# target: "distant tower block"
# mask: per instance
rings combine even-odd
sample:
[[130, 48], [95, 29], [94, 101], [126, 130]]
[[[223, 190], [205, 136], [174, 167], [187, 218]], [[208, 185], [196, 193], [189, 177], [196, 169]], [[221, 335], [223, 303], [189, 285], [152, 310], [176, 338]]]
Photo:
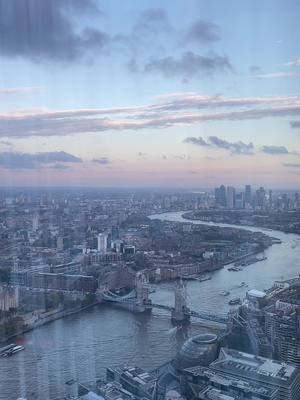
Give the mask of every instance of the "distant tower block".
[[105, 254], [107, 251], [107, 235], [102, 233], [101, 232], [98, 236], [98, 244], [97, 249], [100, 254]]
[[39, 216], [40, 215], [36, 214], [33, 216], [32, 223], [32, 229], [35, 233], [38, 230], [39, 226]]
[[176, 282], [175, 287], [175, 306], [171, 316], [173, 322], [181, 322], [185, 321], [189, 319], [189, 316], [187, 315], [188, 309], [186, 304], [187, 298], [186, 286], [185, 285], [181, 279]]
[[57, 250], [59, 251], [63, 251], [64, 249], [64, 241], [62, 236], [58, 236], [57, 239]]

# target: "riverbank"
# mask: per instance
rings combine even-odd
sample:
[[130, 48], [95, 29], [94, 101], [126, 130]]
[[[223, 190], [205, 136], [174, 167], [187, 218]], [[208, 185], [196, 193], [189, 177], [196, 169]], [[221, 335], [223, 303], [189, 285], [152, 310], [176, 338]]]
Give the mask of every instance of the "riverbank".
[[[295, 221], [298, 221], [299, 213], [292, 217], [290, 215], [291, 220], [285, 221], [285, 223], [276, 221], [272, 222], [272, 218], [275, 218], [273, 214], [269, 215], [259, 216], [261, 218], [255, 218], [256, 214], [250, 214], [249, 210], [245, 215], [239, 215], [242, 213], [235, 210], [216, 210], [212, 211], [183, 211], [182, 218], [190, 222], [194, 221], [198, 221], [210, 223], [223, 224], [229, 224], [237, 226], [249, 226], [260, 229], [269, 230], [276, 230], [285, 233], [289, 234], [290, 233], [300, 235], [300, 230], [299, 226], [290, 226], [295, 225]], [[247, 220], [247, 215], [251, 217]], [[259, 224], [258, 221], [265, 222]], [[238, 218], [237, 222], [235, 218]]]
[[65, 310], [53, 310], [53, 313], [48, 314], [46, 317], [38, 318], [28, 323], [22, 316], [24, 323], [24, 328], [13, 334], [6, 337], [0, 337], [0, 343], [4, 343], [8, 341], [24, 334], [49, 323], [68, 316], [75, 314], [92, 307], [101, 303], [98, 301], [91, 304], [81, 307], [75, 309]]

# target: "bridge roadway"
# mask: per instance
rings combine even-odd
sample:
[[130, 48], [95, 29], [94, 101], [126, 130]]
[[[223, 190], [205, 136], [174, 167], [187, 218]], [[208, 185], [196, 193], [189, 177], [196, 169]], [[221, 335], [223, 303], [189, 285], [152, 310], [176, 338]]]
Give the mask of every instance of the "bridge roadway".
[[15, 286], [19, 289], [22, 289], [27, 291], [45, 293], [50, 293], [52, 292], [65, 294], [80, 295], [86, 294], [90, 292], [80, 291], [70, 290], [58, 289], [50, 288], [44, 289], [46, 288], [27, 287], [23, 286]]
[[[186, 316], [191, 317], [197, 318], [214, 322], [222, 324], [226, 324], [228, 321], [228, 317], [226, 316], [218, 315], [210, 313], [204, 312], [198, 312], [188, 309], [185, 313]], [[169, 306], [153, 303], [148, 307], [166, 310], [171, 312], [175, 309], [174, 308]]]
[[[198, 312], [188, 309], [187, 309], [185, 313], [186, 316], [214, 322], [221, 324], [227, 324], [229, 319], [227, 315], [217, 315], [212, 313], [204, 312]], [[132, 304], [136, 304], [136, 298], [132, 297], [133, 293], [130, 293], [131, 296], [117, 296], [116, 294], [109, 292], [105, 292], [107, 293], [102, 293], [102, 299], [109, 302], [121, 303]], [[149, 309], [153, 308], [165, 310], [171, 312], [174, 310], [174, 307], [169, 306], [155, 303], [144, 304], [145, 308]]]

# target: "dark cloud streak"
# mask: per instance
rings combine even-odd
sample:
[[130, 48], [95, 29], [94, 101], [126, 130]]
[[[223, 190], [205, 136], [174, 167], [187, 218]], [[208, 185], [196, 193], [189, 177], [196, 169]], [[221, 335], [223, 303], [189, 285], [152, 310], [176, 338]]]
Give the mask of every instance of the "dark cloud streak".
[[185, 52], [178, 58], [171, 56], [162, 58], [152, 59], [144, 65], [143, 72], [146, 73], [159, 73], [166, 77], [173, 77], [177, 76], [182, 77], [198, 77], [210, 75], [220, 72], [232, 72], [233, 69], [227, 57], [225, 56], [213, 55], [203, 56], [190, 51]]
[[254, 147], [252, 143], [245, 143], [241, 141], [235, 142], [229, 142], [216, 136], [209, 136], [206, 142], [202, 137], [188, 137], [184, 139], [184, 143], [190, 143], [194, 145], [204, 147], [217, 148], [227, 150], [232, 154], [237, 155], [250, 155], [254, 154]]
[[97, 163], [102, 165], [106, 165], [111, 163], [111, 160], [109, 158], [105, 157], [100, 157], [102, 158], [93, 159], [92, 162]]
[[0, 153], [0, 167], [8, 169], [38, 169], [43, 166], [48, 166], [48, 164], [50, 168], [55, 168], [60, 165], [60, 166], [64, 165], [61, 163], [81, 163], [82, 161], [80, 158], [68, 153], [63, 151], [51, 152], [38, 153], [34, 154], [30, 153], [8, 152], [9, 151]]
[[295, 168], [300, 169], [300, 163], [284, 163], [283, 166], [286, 167], [291, 168]]
[[263, 152], [267, 154], [273, 155], [290, 154], [286, 147], [284, 146], [273, 146], [275, 145], [269, 146], [266, 145], [262, 147], [262, 152]]

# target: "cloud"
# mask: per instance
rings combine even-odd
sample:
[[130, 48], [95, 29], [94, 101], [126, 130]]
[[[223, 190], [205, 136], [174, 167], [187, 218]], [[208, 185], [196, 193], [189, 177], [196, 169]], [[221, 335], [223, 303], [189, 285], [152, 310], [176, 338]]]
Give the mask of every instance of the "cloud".
[[190, 159], [190, 157], [184, 154], [182, 155], [173, 155], [173, 158], [176, 159], [181, 160], [185, 160]]
[[[50, 110], [23, 110], [12, 112], [0, 113], [0, 137], [9, 138], [15, 137], [19, 138], [31, 136], [56, 136], [109, 131], [134, 130], [139, 130], [151, 128], [160, 128], [179, 127], [197, 124], [210, 121], [234, 121], [260, 119], [272, 117], [291, 117], [300, 115], [300, 98], [296, 96], [252, 97], [239, 97], [233, 98], [221, 96], [203, 96], [195, 94], [177, 94], [166, 96], [161, 96], [159, 100], [152, 104], [141, 106], [109, 108]], [[199, 108], [205, 110], [199, 113]]]
[[290, 151], [284, 146], [273, 146], [275, 145], [268, 146], [266, 145], [261, 148], [261, 151], [267, 154], [272, 155], [300, 155], [300, 153], [295, 151]]
[[288, 62], [282, 65], [286, 66], [293, 66], [300, 67], [300, 59], [297, 59], [290, 62]]
[[247, 144], [241, 141], [235, 142], [229, 142], [220, 138], [216, 136], [210, 136], [208, 139], [211, 144], [215, 147], [223, 149], [228, 150], [233, 154], [248, 155], [250, 155], [254, 153], [254, 147], [252, 143], [251, 142]]
[[300, 163], [284, 163], [283, 166], [290, 168], [299, 168], [300, 170]]
[[254, 147], [252, 143], [245, 143], [241, 141], [235, 142], [229, 142], [216, 136], [209, 136], [206, 142], [202, 137], [188, 137], [183, 141], [186, 143], [191, 143], [198, 146], [204, 146], [204, 147], [208, 146], [212, 148], [218, 148], [227, 150], [231, 152], [231, 154], [244, 155], [250, 155], [254, 154]]
[[165, 10], [161, 8], [156, 8], [154, 9], [148, 9], [142, 12], [139, 17], [137, 22], [133, 28], [133, 34], [138, 34], [157, 33], [162, 29], [166, 29], [169, 23], [167, 14]]
[[80, 158], [70, 154], [63, 151], [58, 151], [56, 152], [48, 152], [32, 154], [30, 153], [6, 152], [0, 153], [0, 167], [8, 169], [37, 169], [43, 166], [48, 165], [51, 167], [55, 167], [55, 165], [63, 165], [58, 163], [79, 163], [83, 161]]
[[31, 87], [23, 87], [5, 88], [0, 88], [0, 95], [21, 94], [19, 93], [31, 93], [40, 91], [44, 89], [44, 87], [40, 86], [33, 86]]
[[190, 77], [200, 77], [206, 75], [212, 75], [219, 72], [232, 72], [232, 67], [227, 57], [225, 56], [213, 55], [203, 56], [190, 51], [185, 52], [178, 58], [171, 56], [153, 59], [148, 62], [144, 65], [143, 72], [148, 73], [159, 73], [166, 77], [173, 77], [177, 76], [189, 78]]
[[57, 163], [49, 167], [50, 169], [65, 170], [69, 170], [70, 168], [70, 166], [69, 165], [59, 164], [61, 163]]
[[107, 157], [100, 157], [102, 158], [93, 159], [92, 162], [104, 165], [110, 164], [111, 162], [111, 160]]
[[[233, 154], [242, 155], [251, 155], [255, 153], [255, 149], [253, 143], [245, 143], [241, 141], [235, 142], [229, 142], [216, 136], [209, 136], [206, 142], [202, 137], [188, 137], [184, 139], [183, 143], [190, 143], [197, 146], [217, 148], [228, 150]], [[271, 155], [299, 155], [299, 153], [295, 151], [291, 152], [284, 146], [264, 145], [260, 150], [264, 153]]]
[[268, 146], [266, 145], [262, 147], [262, 152], [263, 152], [267, 154], [275, 155], [286, 154], [290, 154], [290, 153], [285, 146], [273, 146], [275, 145]]
[[201, 137], [188, 137], [184, 139], [184, 143], [191, 143], [195, 145], [202, 146], [209, 146], [209, 144]]
[[257, 74], [262, 73], [262, 71], [261, 67], [256, 65], [251, 65], [249, 69], [251, 74]]
[[266, 78], [272, 78], [289, 77], [299, 75], [291, 72], [287, 72], [279, 71], [280, 72], [276, 72], [260, 74], [253, 75], [253, 78], [263, 79]]
[[117, 49], [130, 55], [130, 59], [127, 65], [130, 72], [135, 73], [139, 72], [138, 61], [144, 60], [145, 56], [149, 56], [149, 53], [153, 52], [154, 54], [165, 53], [170, 46], [170, 40], [175, 37], [176, 32], [170, 23], [167, 13], [163, 8], [152, 8], [142, 11], [138, 17], [136, 22], [128, 33], [119, 33], [112, 36], [112, 45], [116, 45], [120, 47]]
[[146, 159], [148, 155], [148, 153], [140, 152], [139, 151], [137, 155], [142, 158]]
[[185, 40], [188, 42], [192, 42], [205, 44], [213, 42], [220, 40], [220, 27], [214, 23], [209, 22], [201, 20], [198, 20], [189, 28], [185, 36]]
[[156, 98], [160, 101], [163, 101], [161, 105], [153, 106], [161, 111], [170, 110], [191, 109], [232, 107], [242, 107], [278, 104], [288, 104], [294, 102], [299, 102], [300, 98], [296, 96], [284, 96], [262, 97], [227, 97], [220, 95], [216, 95], [206, 96], [191, 92], [185, 93], [173, 93], [165, 95], [161, 95]]
[[291, 128], [300, 128], [300, 121], [290, 121], [290, 124]]
[[72, 22], [72, 17], [77, 16], [87, 13], [94, 15], [101, 12], [98, 9], [96, 1], [92, 0], [69, 0], [65, 1], [59, 0], [45, 0], [41, 1], [37, 0], [0, 0], [0, 51], [2, 56], [11, 57], [23, 57], [38, 62], [45, 60], [58, 62], [63, 61], [71, 61], [80, 58], [91, 48], [101, 48], [107, 44], [110, 40], [109, 36], [100, 30], [91, 29], [88, 27], [79, 33]]

